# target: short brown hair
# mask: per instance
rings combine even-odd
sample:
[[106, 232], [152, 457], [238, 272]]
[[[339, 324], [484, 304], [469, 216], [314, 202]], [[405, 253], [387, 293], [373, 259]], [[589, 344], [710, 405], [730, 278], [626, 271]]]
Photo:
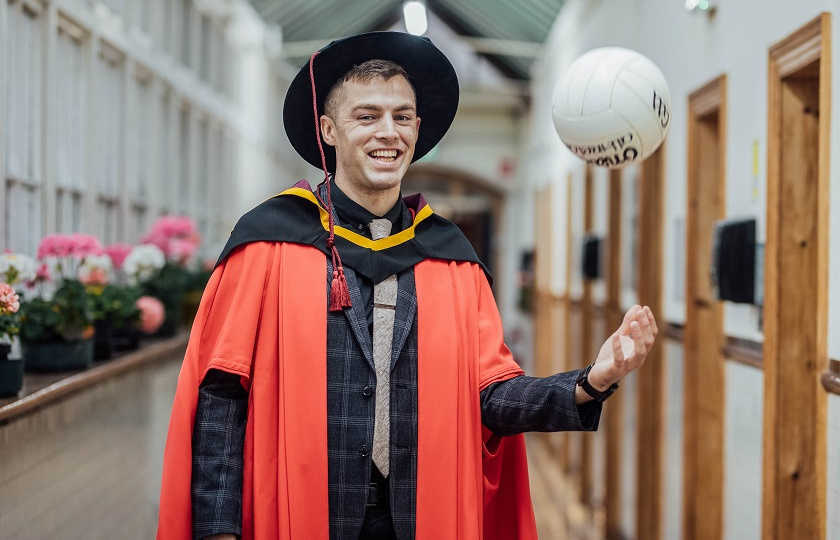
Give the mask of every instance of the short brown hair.
[[324, 104], [324, 114], [330, 117], [333, 117], [334, 110], [341, 97], [341, 88], [345, 82], [352, 81], [365, 83], [375, 79], [380, 78], [387, 81], [394, 77], [400, 76], [404, 77], [411, 87], [416, 99], [416, 92], [408, 74], [403, 67], [396, 63], [388, 60], [373, 59], [354, 66], [340, 78], [336, 82], [328, 92]]

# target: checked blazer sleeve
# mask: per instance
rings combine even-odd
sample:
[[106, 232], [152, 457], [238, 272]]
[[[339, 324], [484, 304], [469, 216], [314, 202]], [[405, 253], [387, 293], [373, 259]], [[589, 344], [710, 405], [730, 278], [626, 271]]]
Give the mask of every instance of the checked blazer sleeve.
[[490, 385], [480, 393], [481, 403], [482, 423], [497, 435], [504, 436], [533, 431], [545, 432], [562, 431], [597, 431], [602, 405], [594, 400], [578, 406], [574, 403], [575, 383], [579, 370], [540, 378], [522, 375]]
[[248, 395], [240, 383], [238, 376], [218, 370], [209, 370], [200, 387], [193, 435], [192, 480], [193, 529], [195, 538], [199, 539], [218, 534], [227, 533], [241, 536], [242, 524], [243, 450], [247, 417]]

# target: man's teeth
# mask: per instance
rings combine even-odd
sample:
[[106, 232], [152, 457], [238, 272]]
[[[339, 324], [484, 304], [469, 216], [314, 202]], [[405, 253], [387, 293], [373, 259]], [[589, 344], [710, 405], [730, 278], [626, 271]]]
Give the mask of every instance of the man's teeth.
[[397, 155], [397, 150], [377, 150], [369, 153], [370, 156], [376, 158], [384, 158], [390, 160], [396, 159]]

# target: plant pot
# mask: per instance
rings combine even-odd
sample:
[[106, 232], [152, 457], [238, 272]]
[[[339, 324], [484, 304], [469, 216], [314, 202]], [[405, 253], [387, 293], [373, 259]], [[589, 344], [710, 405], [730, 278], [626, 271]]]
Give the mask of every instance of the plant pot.
[[92, 364], [94, 356], [94, 339], [86, 339], [81, 341], [69, 342], [62, 341], [39, 343], [22, 342], [26, 371], [41, 372], [63, 371], [86, 369]]
[[24, 362], [22, 358], [9, 359], [8, 356], [12, 345], [4, 343], [0, 343], [0, 398], [11, 397], [17, 396], [22, 388], [24, 375]]
[[164, 303], [165, 307], [165, 318], [160, 328], [155, 332], [154, 336], [161, 337], [171, 337], [175, 336], [180, 326], [182, 318], [183, 305], [179, 296], [177, 303], [176, 301], [171, 304]]
[[111, 343], [114, 351], [132, 351], [139, 348], [140, 331], [135, 327], [130, 325], [125, 327], [112, 329]]
[[104, 360], [112, 358], [113, 354], [113, 332], [111, 323], [107, 320], [96, 320], [94, 323], [95, 334], [94, 335], [94, 360]]

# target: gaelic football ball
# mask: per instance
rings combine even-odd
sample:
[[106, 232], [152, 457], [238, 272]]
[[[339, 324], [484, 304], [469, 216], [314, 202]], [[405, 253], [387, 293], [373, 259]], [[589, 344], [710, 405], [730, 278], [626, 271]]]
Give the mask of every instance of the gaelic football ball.
[[671, 118], [671, 102], [668, 86], [662, 73], [652, 61], [638, 52], [626, 48], [611, 47], [591, 50], [575, 60], [563, 74], [554, 89], [552, 114], [556, 131], [565, 145], [580, 158], [592, 165], [614, 169], [641, 162], [658, 148], [666, 136]]

